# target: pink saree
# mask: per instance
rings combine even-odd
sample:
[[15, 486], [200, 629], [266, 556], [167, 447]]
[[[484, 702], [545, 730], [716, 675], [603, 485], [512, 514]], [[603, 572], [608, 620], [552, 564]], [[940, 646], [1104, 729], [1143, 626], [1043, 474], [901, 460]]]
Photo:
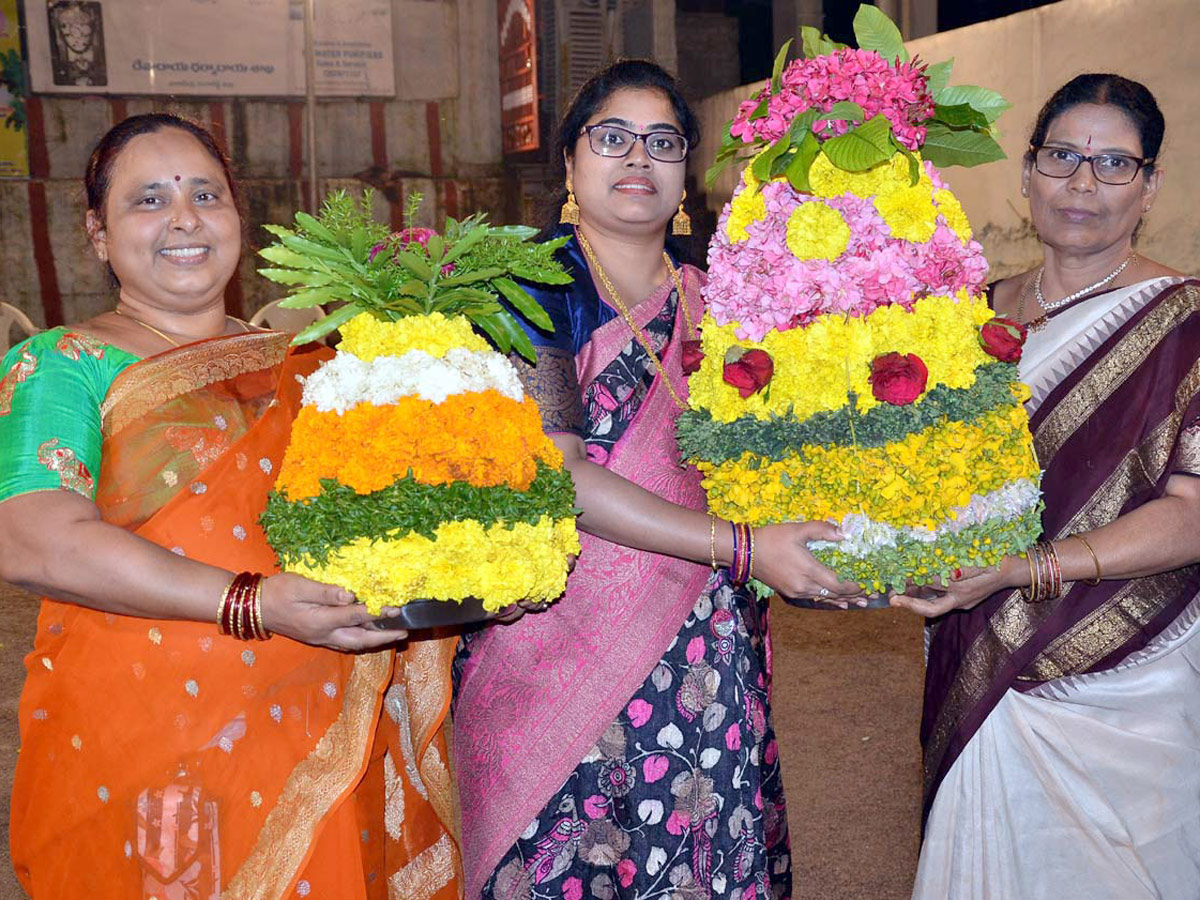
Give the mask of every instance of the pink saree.
[[[474, 641], [469, 662], [463, 669], [454, 714], [454, 756], [462, 796], [463, 846], [467, 898], [478, 898], [493, 869], [647, 678], [679, 630], [710, 577], [708, 567], [626, 547], [584, 533], [582, 551], [563, 599], [541, 614], [527, 616], [511, 627], [494, 627]], [[673, 431], [679, 411], [660, 374], [653, 382], [634, 419], [602, 465], [672, 503], [703, 510], [706, 504], [698, 473], [680, 464]], [[585, 389], [630, 343], [630, 329], [623, 319], [616, 318], [597, 328], [575, 361], [580, 389]], [[690, 337], [680, 308], [662, 363], [678, 396], [688, 396], [681, 361], [681, 342]], [[663, 308], [672, 287], [666, 285], [630, 311], [639, 328], [644, 328]], [[700, 271], [683, 267], [684, 298], [694, 322], [702, 317]]]

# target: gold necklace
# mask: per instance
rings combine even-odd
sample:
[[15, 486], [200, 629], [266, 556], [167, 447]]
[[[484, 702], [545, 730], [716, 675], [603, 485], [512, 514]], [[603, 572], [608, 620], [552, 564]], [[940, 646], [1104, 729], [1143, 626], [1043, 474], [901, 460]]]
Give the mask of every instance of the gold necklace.
[[171, 338], [166, 334], [153, 326], [134, 316], [124, 313], [117, 307], [112, 311], [117, 315], [126, 318], [150, 331], [175, 347], [181, 346], [179, 342]]
[[[617, 308], [630, 328], [635, 338], [647, 353], [671, 396], [681, 409], [688, 409], [688, 404], [679, 395], [672, 384], [658, 355], [642, 330], [637, 325], [630, 312], [600, 264], [590, 244], [582, 232], [577, 229], [576, 233], [580, 244], [591, 267], [601, 282], [610, 299]], [[682, 306], [689, 337], [695, 333], [695, 328], [690, 315], [681, 279], [668, 254], [664, 250], [663, 258], [677, 291], [678, 303]]]

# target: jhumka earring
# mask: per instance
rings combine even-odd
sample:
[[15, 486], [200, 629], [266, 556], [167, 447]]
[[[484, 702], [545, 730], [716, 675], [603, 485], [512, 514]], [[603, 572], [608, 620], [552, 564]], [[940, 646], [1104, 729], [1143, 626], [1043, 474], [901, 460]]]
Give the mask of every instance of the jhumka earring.
[[566, 184], [568, 195], [566, 202], [561, 206], [560, 220], [560, 224], [565, 224], [578, 225], [580, 221], [580, 210], [573, 192], [573, 186], [569, 177]]
[[672, 220], [672, 234], [676, 236], [690, 236], [692, 233], [692, 224], [690, 218], [684, 208], [684, 203], [687, 195], [685, 189], [681, 198], [678, 210]]

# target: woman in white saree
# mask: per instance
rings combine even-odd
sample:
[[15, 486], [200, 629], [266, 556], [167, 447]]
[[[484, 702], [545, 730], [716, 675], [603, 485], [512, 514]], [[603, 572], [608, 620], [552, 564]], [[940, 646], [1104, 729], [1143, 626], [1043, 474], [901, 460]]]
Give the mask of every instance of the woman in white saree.
[[1152, 95], [1141, 85], [1114, 75], [1082, 75], [1058, 90], [1040, 113], [1025, 161], [1024, 188], [1045, 256], [1041, 268], [997, 283], [992, 299], [997, 312], [1029, 328], [1020, 370], [1032, 393], [1028, 404], [1045, 490], [1044, 539], [1028, 557], [1009, 557], [996, 569], [964, 571], [932, 597], [897, 597], [893, 601], [931, 619], [923, 730], [927, 822], [914, 900], [1030, 900], [1052, 898], [1195, 900], [1200, 894], [1200, 612], [1200, 284], [1135, 253], [1133, 235], [1163, 183], [1156, 161], [1164, 122]]

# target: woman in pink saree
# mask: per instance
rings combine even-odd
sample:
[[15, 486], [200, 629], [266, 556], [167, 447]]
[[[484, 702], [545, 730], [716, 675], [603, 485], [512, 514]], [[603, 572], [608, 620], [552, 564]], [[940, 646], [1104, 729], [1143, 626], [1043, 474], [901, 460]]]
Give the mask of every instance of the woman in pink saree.
[[[667, 225], [682, 207], [684, 161], [697, 124], [669, 75], [652, 63], [624, 60], [601, 72], [584, 86], [560, 128], [569, 193], [560, 234], [569, 238], [561, 256], [577, 278], [567, 289], [537, 291], [537, 298], [555, 321], [553, 336], [533, 334], [540, 358], [523, 376], [575, 478], [584, 545], [564, 598], [540, 614], [466, 637], [456, 664], [455, 759], [463, 802], [463, 842], [467, 897], [521, 898], [788, 897], [792, 888], [786, 812], [770, 711], [771, 666], [767, 603], [733, 582], [725, 567], [735, 560], [731, 524], [709, 517], [698, 474], [680, 465], [673, 426], [687, 395], [683, 358], [700, 320], [702, 274], [664, 252]], [[826, 522], [761, 527], [754, 536], [754, 575], [787, 595], [841, 598], [857, 592], [811, 558], [805, 541], [837, 536]]]

